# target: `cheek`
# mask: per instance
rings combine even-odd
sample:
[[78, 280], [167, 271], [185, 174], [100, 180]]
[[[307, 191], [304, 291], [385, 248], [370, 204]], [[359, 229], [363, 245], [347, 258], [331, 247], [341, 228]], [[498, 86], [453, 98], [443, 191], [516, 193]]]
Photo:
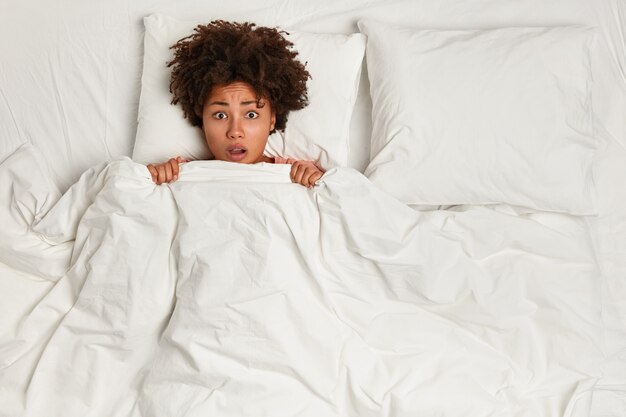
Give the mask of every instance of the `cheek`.
[[251, 133], [258, 137], [259, 136], [267, 135], [269, 131], [268, 126], [264, 123], [257, 123], [252, 127], [251, 128], [250, 133]]
[[252, 137], [254, 138], [254, 142], [260, 147], [264, 148], [268, 139], [270, 128], [265, 124], [260, 123], [252, 128], [247, 134], [249, 138]]
[[223, 121], [219, 121], [211, 117], [206, 117], [208, 118], [203, 119], [203, 130], [208, 133], [212, 132], [213, 134], [217, 134], [223, 127], [225, 123]]
[[221, 139], [222, 132], [220, 132], [220, 127], [215, 124], [209, 123], [204, 125], [203, 130], [203, 134], [206, 142], [211, 150], [213, 146], [220, 142], [220, 137]]

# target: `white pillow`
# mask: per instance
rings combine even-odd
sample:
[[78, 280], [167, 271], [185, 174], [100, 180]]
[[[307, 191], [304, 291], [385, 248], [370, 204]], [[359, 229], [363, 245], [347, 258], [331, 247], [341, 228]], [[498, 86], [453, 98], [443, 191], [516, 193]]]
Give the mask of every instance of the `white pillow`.
[[[323, 167], [347, 166], [350, 117], [355, 103], [365, 47], [365, 36], [359, 33], [350, 35], [336, 34], [317, 34], [288, 31], [287, 38], [294, 43], [294, 49], [299, 52], [298, 59], [305, 64], [312, 77], [308, 83], [309, 104], [305, 109], [290, 113], [284, 135], [277, 133], [270, 136], [265, 154], [272, 156], [282, 156], [310, 160], [318, 160]], [[210, 159], [211, 155], [205, 143], [201, 129], [192, 126], [183, 116], [182, 107], [169, 104], [172, 98], [169, 89], [170, 69], [165, 64], [173, 58], [173, 52], [168, 48], [180, 39], [190, 34], [198, 24], [205, 24], [214, 19], [208, 18], [201, 22], [182, 22], [167, 16], [155, 14], [144, 18], [145, 30], [143, 75], [138, 117], [138, 126], [133, 155], [134, 160], [141, 163], [161, 162], [178, 155], [191, 159]]]
[[371, 98], [373, 127], [371, 150], [372, 159], [365, 173], [373, 182], [407, 204], [424, 204], [433, 205], [502, 203], [542, 210], [584, 215], [596, 212], [591, 164], [596, 146], [592, 131], [590, 53], [595, 37], [594, 29], [580, 26], [511, 28], [487, 30], [420, 30], [360, 20], [359, 28], [368, 38], [366, 53]]

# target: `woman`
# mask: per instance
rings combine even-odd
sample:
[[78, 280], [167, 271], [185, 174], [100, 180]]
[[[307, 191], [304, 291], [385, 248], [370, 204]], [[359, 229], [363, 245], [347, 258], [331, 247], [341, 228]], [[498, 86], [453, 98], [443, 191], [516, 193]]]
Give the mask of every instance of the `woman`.
[[[306, 83], [310, 75], [302, 63], [296, 60], [297, 52], [290, 49], [293, 45], [275, 28], [259, 27], [252, 23], [237, 23], [221, 21], [214, 21], [209, 24], [196, 27], [193, 34], [182, 39], [172, 46], [175, 51], [175, 57], [167, 66], [173, 66], [169, 90], [173, 95], [172, 104], [181, 104], [185, 116], [192, 124], [202, 129], [207, 144], [215, 159], [240, 163], [254, 163], [263, 162], [292, 164], [291, 177], [293, 182], [311, 187], [325, 172], [312, 161], [300, 161], [282, 157], [272, 158], [263, 154], [269, 135], [276, 130], [284, 131], [289, 111], [303, 109], [308, 103]], [[188, 162], [179, 156], [164, 163], [148, 165], [153, 181], [158, 184], [177, 180], [180, 163]]]

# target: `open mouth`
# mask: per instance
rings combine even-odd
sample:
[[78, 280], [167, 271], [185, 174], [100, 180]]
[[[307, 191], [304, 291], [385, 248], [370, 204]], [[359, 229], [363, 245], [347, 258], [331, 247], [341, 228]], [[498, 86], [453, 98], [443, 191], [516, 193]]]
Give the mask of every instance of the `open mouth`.
[[233, 145], [235, 146], [231, 146], [226, 149], [226, 153], [228, 157], [230, 160], [235, 162], [240, 161], [245, 158], [247, 154], [247, 150], [245, 147], [238, 145]]

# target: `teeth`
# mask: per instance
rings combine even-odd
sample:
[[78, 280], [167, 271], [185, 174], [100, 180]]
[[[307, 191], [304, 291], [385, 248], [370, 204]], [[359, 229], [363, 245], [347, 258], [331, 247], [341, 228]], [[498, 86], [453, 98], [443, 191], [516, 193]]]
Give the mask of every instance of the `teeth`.
[[231, 152], [236, 153], [241, 153], [245, 152], [245, 150], [241, 148], [235, 148], [231, 150]]

